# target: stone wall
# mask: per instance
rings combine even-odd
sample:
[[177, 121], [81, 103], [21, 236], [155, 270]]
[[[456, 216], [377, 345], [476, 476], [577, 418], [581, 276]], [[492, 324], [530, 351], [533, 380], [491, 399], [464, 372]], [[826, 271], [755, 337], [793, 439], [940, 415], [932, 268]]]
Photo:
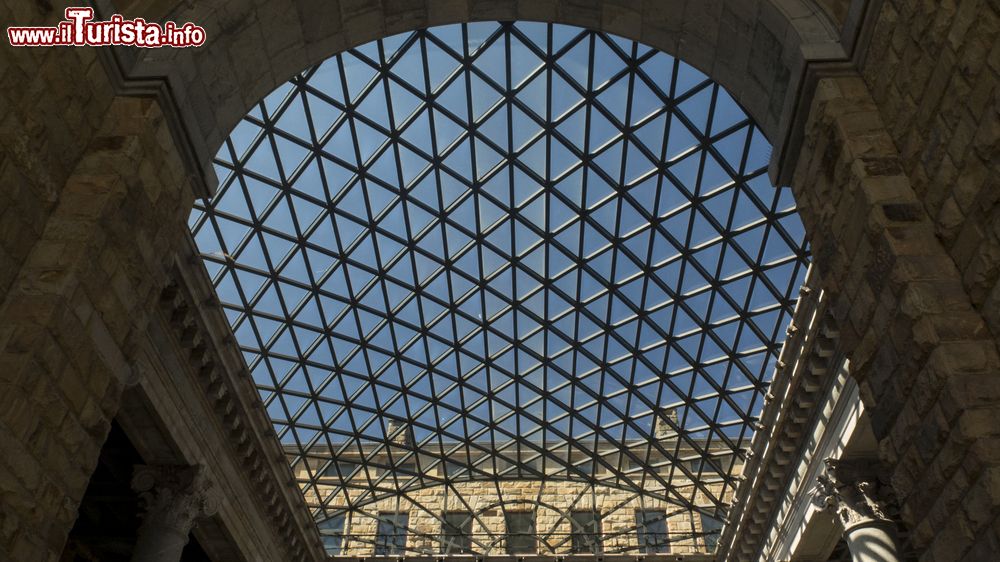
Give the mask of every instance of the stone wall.
[[[543, 482], [536, 480], [511, 480], [499, 482], [504, 506], [499, 505], [496, 485], [491, 482], [457, 482], [452, 490], [442, 486], [422, 488], [407, 494], [422, 508], [406, 500], [387, 499], [363, 507], [364, 514], [354, 513], [345, 529], [347, 537], [342, 554], [356, 556], [373, 555], [372, 541], [377, 532], [377, 520], [372, 516], [382, 512], [406, 512], [410, 515], [406, 548], [431, 554], [439, 552], [441, 527], [440, 517], [447, 512], [471, 512], [476, 515], [471, 532], [476, 539], [492, 547], [492, 554], [505, 553], [504, 535], [505, 531], [504, 511], [536, 511], [539, 553], [568, 554], [572, 543], [568, 539], [572, 526], [566, 515], [575, 510], [586, 511], [594, 509], [601, 514], [601, 533], [605, 536], [602, 543], [605, 552], [640, 553], [636, 530], [636, 511], [644, 509], [673, 514], [667, 519], [668, 533], [677, 534], [678, 540], [670, 544], [670, 552], [682, 554], [707, 551], [703, 539], [679, 538], [685, 534], [702, 533], [701, 518], [664, 501], [638, 497], [632, 492], [605, 487], [591, 488], [590, 484], [567, 481]], [[483, 547], [473, 544], [473, 552], [484, 552]], [[722, 486], [715, 485], [712, 492], [719, 493]]]
[[[22, 265], [0, 305], [0, 448], [5, 452], [0, 462], [0, 558], [12, 560], [50, 560], [58, 558], [119, 402], [124, 385], [133, 380], [131, 355], [158, 298], [171, 245], [179, 244], [183, 222], [192, 198], [157, 105], [149, 100], [120, 98], [114, 101], [92, 143], [83, 142], [82, 156], [55, 200], [50, 200], [47, 222], [42, 215], [37, 240], [24, 254]], [[27, 190], [17, 196], [27, 204], [38, 200]]]
[[[58, 558], [115, 410], [126, 373], [117, 369], [121, 360], [113, 348], [127, 337], [133, 326], [111, 320], [113, 308], [124, 319], [136, 301], [148, 297], [149, 282], [124, 275], [123, 260], [135, 253], [108, 241], [117, 234], [99, 224], [104, 214], [128, 204], [140, 207], [151, 204], [150, 195], [138, 190], [129, 203], [124, 202], [120, 172], [137, 166], [137, 157], [156, 142], [157, 128], [130, 128], [128, 121], [151, 110], [121, 102], [112, 111], [113, 91], [94, 49], [14, 49], [4, 46], [0, 59], [0, 212], [0, 450], [4, 451], [0, 468], [0, 558], [15, 560], [42, 560]], [[32, 25], [50, 25], [62, 18], [62, 10], [45, 3], [7, 1], [0, 3], [0, 19]], [[146, 167], [162, 165], [168, 177], [178, 170], [161, 156]], [[84, 342], [100, 340], [103, 353]], [[109, 158], [111, 148], [121, 149], [120, 155]]]
[[[984, 0], [946, 0], [941, 2], [883, 1], [863, 73], [888, 132], [900, 153], [900, 165], [933, 225], [933, 232], [957, 269], [956, 273], [974, 311], [963, 328], [985, 322], [994, 341], [1000, 341], [1000, 89], [1000, 3]], [[996, 522], [1000, 496], [1000, 475], [996, 466], [1000, 456], [1000, 407], [997, 400], [998, 366], [992, 352], [973, 351], [956, 356], [939, 368], [984, 370], [992, 375], [970, 383], [967, 392], [979, 393], [982, 406], [956, 417], [954, 405], [924, 424], [923, 452], [901, 457], [903, 464], [920, 458], [902, 480], [904, 493], [911, 486], [923, 491], [905, 503], [906, 513], [917, 522], [915, 541], [930, 548], [927, 559], [952, 560], [964, 555], [971, 560], [987, 559], [1000, 551], [1000, 525]]]
[[814, 264], [822, 276], [840, 332], [840, 346], [848, 355], [866, 407], [905, 522], [912, 531], [910, 548], [924, 560], [987, 560], [998, 551], [997, 514], [1000, 507], [1000, 447], [996, 420], [1000, 412], [1000, 362], [995, 341], [964, 285], [965, 277], [936, 233], [940, 224], [927, 214], [923, 196], [910, 182], [908, 160], [902, 157], [863, 78], [849, 75], [820, 80], [792, 186], [814, 251]]
[[[45, 227], [48, 218], [55, 208], [67, 179], [103, 122], [113, 98], [111, 85], [94, 49], [15, 49], [7, 46], [5, 37], [0, 59], [0, 163], [0, 258], [0, 303], [14, 282], [20, 268]], [[21, 25], [52, 25], [63, 17], [62, 7], [42, 3], [7, 0], [0, 3], [0, 20]]]
[[176, 111], [191, 133], [191, 141], [206, 170], [220, 145], [251, 106], [295, 74], [339, 52], [384, 37], [424, 27], [470, 21], [495, 20], [550, 21], [604, 31], [639, 41], [681, 58], [724, 86], [749, 112], [766, 135], [778, 147], [794, 103], [805, 60], [841, 54], [825, 18], [810, 0], [337, 0], [324, 1], [272, 0], [264, 3], [247, 0], [203, 0], [181, 4], [164, 0], [118, 1], [126, 16], [196, 22], [206, 28], [207, 43], [198, 49], [164, 50], [136, 53], [125, 78], [139, 80], [167, 76], [177, 103]]
[[847, 19], [852, 0], [817, 0], [817, 4], [824, 10], [829, 18], [838, 26], [843, 26]]
[[983, 315], [995, 337], [1000, 335], [1000, 150], [1000, 92], [997, 88], [1000, 64], [1000, 3], [984, 0], [944, 0], [940, 2], [884, 0], [863, 70], [863, 74], [890, 134], [900, 152], [902, 166], [930, 218], [934, 221], [935, 233], [956, 264], [975, 308]]

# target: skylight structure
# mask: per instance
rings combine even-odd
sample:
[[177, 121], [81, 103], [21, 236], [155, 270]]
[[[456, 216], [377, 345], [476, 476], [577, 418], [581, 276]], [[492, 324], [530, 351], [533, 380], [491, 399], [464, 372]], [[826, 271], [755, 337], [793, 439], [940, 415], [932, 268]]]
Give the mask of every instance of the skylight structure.
[[465, 480], [572, 480], [624, 490], [696, 512], [724, 515], [807, 263], [808, 252], [789, 188], [773, 187], [764, 173], [771, 147], [754, 123], [724, 90], [693, 68], [663, 52], [608, 34], [557, 25], [519, 22], [451, 25], [394, 36], [347, 51], [299, 74], [264, 99], [241, 121], [217, 155], [218, 194], [197, 206], [189, 224], [273, 425], [320, 520], [431, 486], [450, 486]]

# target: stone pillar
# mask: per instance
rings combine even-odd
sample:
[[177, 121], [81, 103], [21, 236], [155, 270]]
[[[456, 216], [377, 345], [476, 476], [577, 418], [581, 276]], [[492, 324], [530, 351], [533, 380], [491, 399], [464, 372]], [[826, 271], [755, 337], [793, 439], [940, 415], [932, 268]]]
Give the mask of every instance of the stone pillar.
[[178, 562], [189, 539], [189, 534], [197, 519], [213, 515], [217, 511], [220, 501], [217, 492], [205, 475], [202, 466], [156, 466], [140, 465], [135, 467], [131, 485], [138, 492], [144, 509], [143, 521], [139, 528], [137, 541], [132, 558], [132, 562]]
[[817, 502], [821, 507], [834, 513], [843, 525], [845, 539], [854, 562], [896, 562], [900, 560], [895, 521], [888, 514], [886, 494], [888, 490], [879, 481], [877, 475], [878, 462], [874, 460], [855, 460], [845, 461], [829, 458], [825, 462], [827, 466], [826, 473], [818, 477]]
[[388, 441], [404, 447], [411, 448], [414, 446], [414, 438], [412, 428], [406, 422], [395, 420], [388, 420], [386, 432]]
[[675, 408], [660, 408], [656, 413], [654, 420], [654, 429], [653, 427], [654, 438], [661, 440], [676, 438], [678, 434], [674, 427], [679, 427], [679, 423], [678, 414]]

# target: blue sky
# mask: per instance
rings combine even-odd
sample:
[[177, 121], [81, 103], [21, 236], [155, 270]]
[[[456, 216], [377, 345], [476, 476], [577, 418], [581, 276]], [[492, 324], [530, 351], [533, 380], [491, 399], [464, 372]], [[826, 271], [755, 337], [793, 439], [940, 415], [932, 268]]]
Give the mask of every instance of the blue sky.
[[[577, 450], [596, 451], [598, 443], [648, 441], [659, 407], [676, 411], [683, 443], [734, 450], [749, 443], [747, 419], [757, 414], [809, 254], [790, 191], [772, 186], [764, 172], [771, 147], [732, 97], [694, 68], [632, 41], [564, 26], [520, 22], [455, 25], [391, 37], [333, 57], [276, 89], [241, 121], [216, 157], [220, 192], [192, 212], [191, 230], [282, 443], [307, 451], [316, 445], [350, 452], [385, 444], [388, 419], [408, 420], [424, 452], [462, 441], [509, 443], [532, 451], [532, 443], [573, 443]], [[545, 460], [552, 472], [567, 471], [565, 457]]]

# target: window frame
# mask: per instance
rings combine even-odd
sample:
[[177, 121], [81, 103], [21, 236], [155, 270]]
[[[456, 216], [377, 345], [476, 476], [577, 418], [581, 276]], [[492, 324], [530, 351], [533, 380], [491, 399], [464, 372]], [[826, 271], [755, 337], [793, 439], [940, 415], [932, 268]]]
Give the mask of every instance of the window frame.
[[[599, 554], [603, 551], [602, 530], [602, 514], [597, 510], [574, 510], [570, 512], [569, 518], [571, 527], [570, 536], [570, 552], [574, 554]], [[579, 528], [586, 528], [575, 518], [579, 515], [586, 515], [592, 517], [589, 523], [592, 527], [589, 533], [581, 532]], [[583, 543], [578, 545], [578, 540]]]
[[[709, 552], [714, 552], [717, 548], [722, 529], [725, 523], [719, 518], [709, 516], [704, 513], [699, 513], [700, 528], [702, 533], [702, 543]], [[706, 527], [706, 521], [712, 522]], [[715, 534], [714, 531], [720, 531]]]
[[[324, 549], [328, 555], [335, 556], [342, 554], [344, 547], [344, 543], [345, 539], [348, 535], [347, 530], [347, 518], [346, 514], [342, 513], [317, 522], [317, 523]], [[339, 530], [335, 530], [338, 525], [328, 525], [329, 522], [339, 520]], [[323, 533], [327, 531], [330, 533]]]
[[[647, 554], [653, 554], [668, 553], [671, 551], [669, 539], [669, 526], [667, 520], [667, 516], [665, 510], [649, 509], [637, 509], [635, 513], [636, 515], [636, 536], [640, 552]], [[652, 533], [649, 531], [652, 523], [658, 524], [662, 524], [662, 531], [658, 530]], [[662, 542], [648, 540], [650, 535], [656, 536], [660, 535], [664, 536]], [[656, 517], [650, 517], [651, 514]]]
[[[398, 512], [380, 511], [378, 514], [374, 550], [374, 556], [388, 556], [401, 555], [405, 553], [408, 536], [409, 512]], [[386, 531], [403, 531], [399, 532], [386, 533]], [[387, 530], [386, 525], [392, 525]]]
[[[449, 511], [442, 514], [441, 535], [441, 541], [440, 550], [442, 554], [472, 554], [472, 530], [474, 519], [473, 513], [467, 511]], [[448, 518], [458, 516], [464, 517], [458, 527]], [[461, 541], [455, 541], [453, 537], [458, 537]], [[454, 532], [449, 532], [449, 530], [454, 530]]]
[[[537, 519], [535, 511], [505, 511], [504, 515], [505, 531], [505, 550], [507, 554], [536, 554], [538, 550], [537, 525]], [[530, 524], [530, 530], [526, 532], [512, 532], [512, 527], [511, 522], [517, 516], [527, 516]], [[531, 544], [531, 548], [522, 550], [521, 547], [515, 547], [512, 538], [516, 535], [518, 536], [525, 535], [526, 541], [530, 540]]]

